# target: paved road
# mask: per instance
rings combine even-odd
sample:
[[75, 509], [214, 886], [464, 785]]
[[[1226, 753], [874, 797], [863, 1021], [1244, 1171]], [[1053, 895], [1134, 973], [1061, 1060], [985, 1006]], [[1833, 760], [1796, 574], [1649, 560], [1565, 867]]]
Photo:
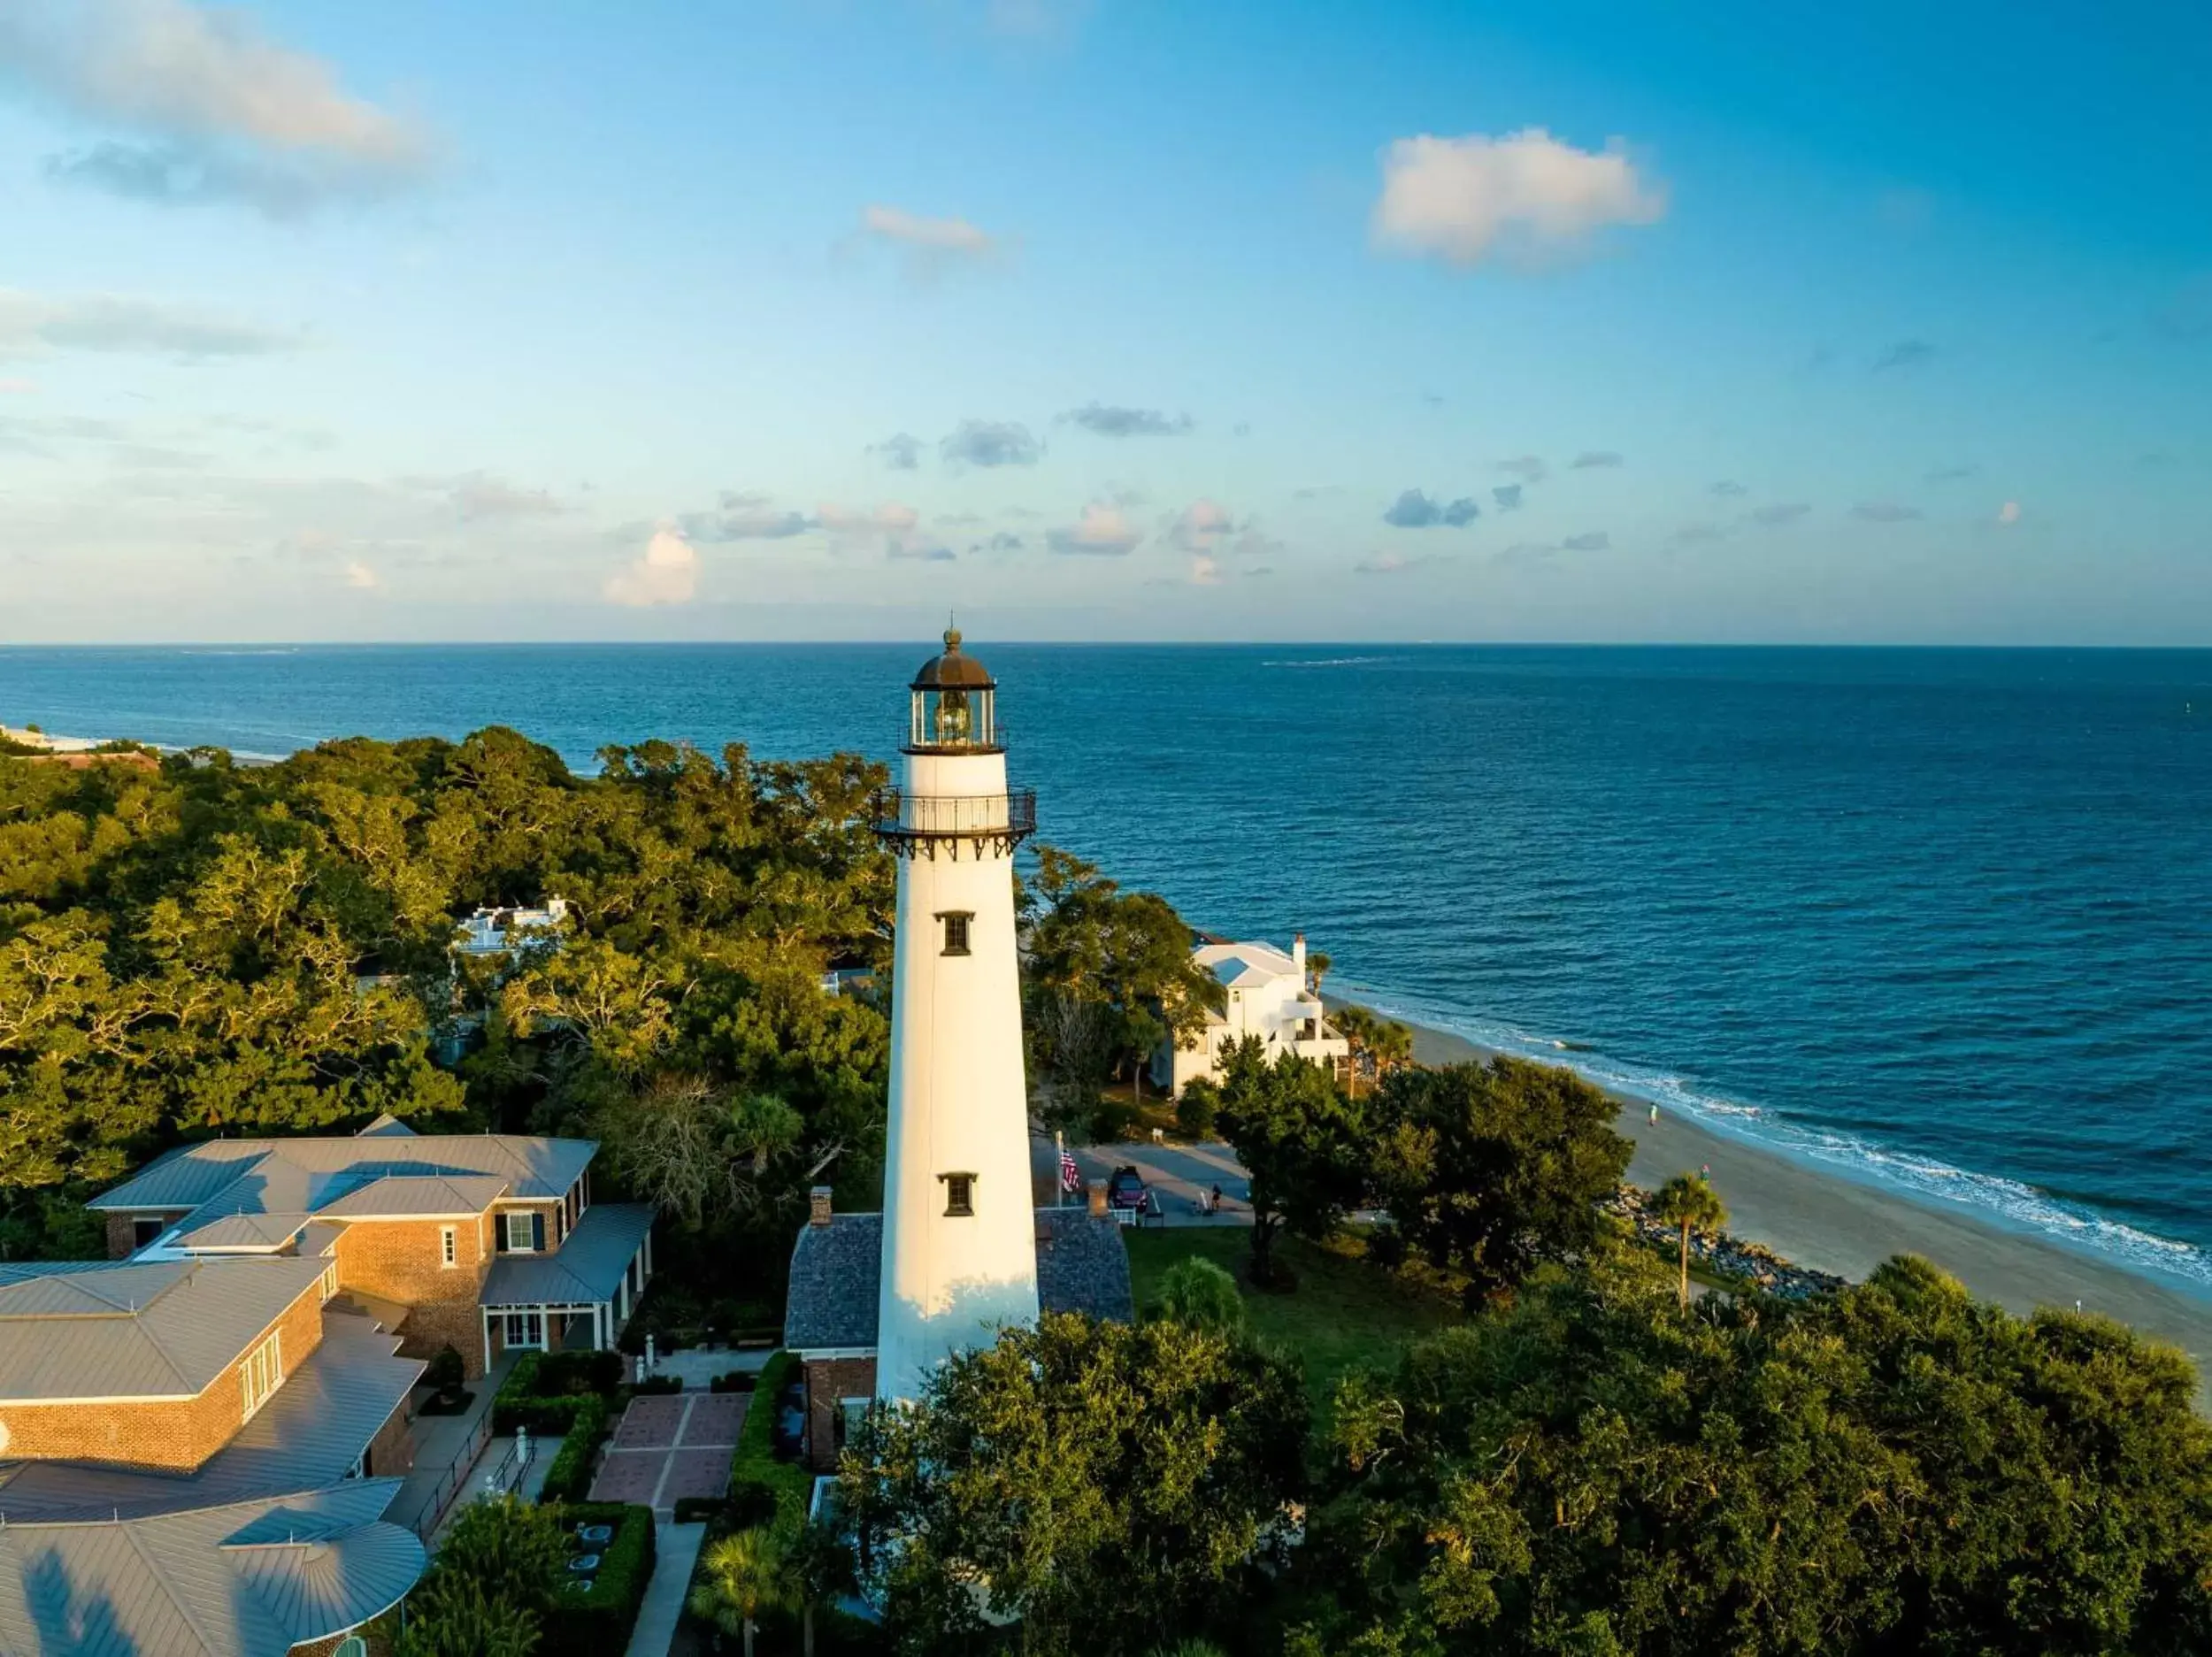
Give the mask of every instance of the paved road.
[[[1159, 1193], [1164, 1224], [1178, 1226], [1215, 1225], [1249, 1226], [1248, 1178], [1230, 1147], [1217, 1140], [1188, 1144], [1134, 1141], [1111, 1145], [1072, 1147], [1072, 1153], [1085, 1178], [1102, 1183], [1118, 1167], [1133, 1164], [1148, 1185]], [[1048, 1201], [1055, 1154], [1054, 1142], [1041, 1136], [1033, 1138], [1033, 1155]], [[1197, 1196], [1218, 1184], [1225, 1201], [1222, 1212], [1210, 1216], [1198, 1212]]]

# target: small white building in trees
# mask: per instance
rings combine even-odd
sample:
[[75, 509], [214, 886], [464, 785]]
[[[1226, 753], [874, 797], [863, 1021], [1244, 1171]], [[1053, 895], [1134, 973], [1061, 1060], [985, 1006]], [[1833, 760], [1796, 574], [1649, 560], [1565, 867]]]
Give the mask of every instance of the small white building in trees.
[[1211, 974], [1223, 987], [1223, 1009], [1209, 1012], [1194, 1045], [1164, 1044], [1155, 1055], [1152, 1069], [1156, 1083], [1176, 1095], [1193, 1079], [1218, 1080], [1221, 1048], [1249, 1036], [1259, 1038], [1271, 1059], [1283, 1053], [1335, 1067], [1348, 1063], [1349, 1042], [1327, 1023], [1322, 998], [1309, 984], [1305, 938], [1297, 933], [1288, 954], [1263, 942], [1204, 941], [1194, 950], [1194, 962]]

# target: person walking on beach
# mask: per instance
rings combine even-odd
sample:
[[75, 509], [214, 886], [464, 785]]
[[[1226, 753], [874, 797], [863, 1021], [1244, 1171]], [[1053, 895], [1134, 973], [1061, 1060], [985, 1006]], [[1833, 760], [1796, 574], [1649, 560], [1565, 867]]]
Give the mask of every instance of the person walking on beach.
[[1650, 1126], [1655, 1127], [1658, 1125], [1659, 1116], [1659, 1109], [1655, 1101], [1650, 1105], [1649, 1109], [1648, 1122]]

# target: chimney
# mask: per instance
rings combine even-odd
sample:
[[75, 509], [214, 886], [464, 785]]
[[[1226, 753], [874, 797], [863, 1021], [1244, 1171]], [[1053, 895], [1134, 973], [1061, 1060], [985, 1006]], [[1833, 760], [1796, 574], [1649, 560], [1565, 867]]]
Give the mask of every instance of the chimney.
[[1102, 1218], [1107, 1216], [1107, 1191], [1103, 1182], [1095, 1182], [1089, 1185], [1087, 1192], [1087, 1207], [1091, 1216]]
[[831, 1224], [833, 1214], [833, 1188], [826, 1185], [816, 1185], [810, 1190], [810, 1222], [811, 1225], [826, 1227]]
[[1292, 956], [1294, 965], [1302, 987], [1305, 982], [1307, 954], [1305, 936], [1302, 931], [1294, 934]]

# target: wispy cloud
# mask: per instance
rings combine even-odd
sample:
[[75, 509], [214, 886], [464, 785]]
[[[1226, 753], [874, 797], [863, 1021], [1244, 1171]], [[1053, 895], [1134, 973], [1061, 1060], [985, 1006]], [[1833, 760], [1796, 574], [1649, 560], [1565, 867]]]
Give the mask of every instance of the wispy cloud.
[[1201, 498], [1176, 515], [1168, 530], [1169, 540], [1178, 548], [1196, 555], [1211, 555], [1235, 527], [1233, 516], [1228, 510], [1211, 499]]
[[680, 533], [665, 527], [655, 532], [641, 556], [606, 579], [602, 595], [611, 604], [633, 609], [679, 605], [690, 602], [695, 595], [699, 567], [698, 554]]
[[357, 559], [347, 561], [342, 572], [342, 579], [347, 587], [357, 590], [370, 590], [377, 588], [380, 584], [380, 575], [372, 566]]
[[1709, 543], [1725, 539], [1728, 533], [1724, 525], [1707, 520], [1684, 524], [1669, 537], [1669, 544], [1677, 547]]
[[916, 471], [923, 444], [918, 437], [902, 432], [869, 447], [866, 453], [879, 457], [887, 469]]
[[1859, 503], [1852, 508], [1852, 516], [1862, 520], [1878, 523], [1894, 523], [1920, 519], [1924, 515], [1918, 508], [1893, 502], [1882, 501]]
[[1353, 565], [1355, 574], [1375, 576], [1389, 576], [1407, 573], [1432, 561], [1425, 557], [1409, 557], [1393, 553], [1385, 552], [1377, 554]]
[[1549, 469], [1546, 462], [1540, 457], [1532, 454], [1498, 462], [1498, 470], [1518, 476], [1524, 483], [1532, 485], [1542, 482], [1548, 475]]
[[0, 357], [73, 350], [148, 356], [187, 362], [270, 355], [296, 349], [303, 342], [296, 334], [189, 308], [105, 294], [52, 299], [17, 290], [0, 289]]
[[918, 513], [916, 508], [901, 502], [888, 502], [865, 509], [851, 509], [828, 502], [818, 506], [816, 521], [818, 527], [832, 533], [847, 535], [882, 533], [901, 534], [913, 529], [918, 522]]
[[1938, 349], [1932, 344], [1920, 339], [1906, 339], [1896, 341], [1884, 349], [1874, 360], [1871, 365], [1873, 372], [1879, 372], [1914, 369], [1924, 366], [1936, 357]]
[[83, 119], [127, 132], [47, 159], [49, 177], [142, 201], [173, 205], [238, 202], [278, 219], [296, 218], [333, 201], [372, 199], [420, 181], [430, 171], [433, 146], [420, 125], [344, 91], [326, 62], [265, 38], [243, 12], [176, 0], [10, 0], [0, 11], [0, 67], [44, 101]]
[[0, 377], [0, 395], [34, 395], [38, 389], [36, 383], [27, 379], [14, 377]]
[[949, 548], [928, 540], [917, 540], [894, 536], [887, 545], [885, 556], [892, 561], [905, 560], [936, 563], [956, 561], [956, 554]]
[[1048, 531], [1048, 543], [1055, 553], [1100, 556], [1121, 556], [1129, 553], [1142, 539], [1142, 533], [1129, 523], [1121, 508], [1096, 500], [1087, 504], [1075, 525]]
[[1602, 531], [1593, 531], [1565, 537], [1560, 543], [1561, 549], [1570, 551], [1603, 551], [1610, 548], [1609, 533]]
[[956, 265], [981, 264], [997, 257], [1004, 251], [1004, 242], [963, 218], [927, 218], [889, 205], [872, 204], [862, 214], [859, 234], [867, 242], [892, 249], [902, 256], [910, 274], [925, 279], [935, 276]]
[[1625, 464], [1624, 455], [1614, 451], [1600, 451], [1591, 450], [1579, 453], [1569, 465], [1571, 470], [1618, 468]]
[[1491, 491], [1496, 509], [1502, 513], [1519, 510], [1523, 503], [1524, 484], [1516, 484], [1494, 487]]
[[695, 541], [715, 542], [784, 539], [805, 533], [812, 525], [799, 511], [772, 508], [768, 496], [756, 493], [726, 491], [721, 495], [718, 511], [687, 513], [680, 519], [682, 533]]
[[941, 441], [941, 454], [949, 463], [988, 468], [1013, 465], [1035, 465], [1043, 451], [1036, 438], [1025, 425], [1013, 422], [993, 422], [970, 418]]
[[461, 520], [472, 523], [482, 519], [557, 515], [564, 510], [547, 490], [519, 487], [488, 472], [479, 471], [447, 476], [413, 476], [399, 479], [403, 487], [445, 497]]
[[1372, 240], [1385, 252], [1435, 257], [1466, 269], [1497, 255], [1525, 265], [1555, 260], [1585, 249], [1595, 233], [1609, 226], [1649, 225], [1664, 216], [1666, 189], [1642, 178], [1618, 139], [1601, 151], [1584, 150], [1554, 138], [1545, 129], [1532, 127], [1501, 137], [1475, 134], [1453, 138], [1426, 134], [1397, 140], [1383, 154], [1383, 188], [1372, 215]]
[[1480, 509], [1471, 497], [1460, 497], [1447, 502], [1432, 499], [1418, 488], [1405, 490], [1383, 515], [1383, 521], [1395, 527], [1410, 529], [1437, 526], [1461, 527], [1477, 519]]
[[1747, 487], [1735, 480], [1723, 479], [1709, 486], [1709, 493], [1714, 495], [1727, 498], [1740, 497], [1748, 494]]
[[1753, 510], [1747, 516], [1752, 522], [1767, 526], [1778, 526], [1792, 523], [1809, 513], [1812, 509], [1808, 502], [1784, 502], [1766, 505]]
[[1092, 403], [1081, 408], [1065, 412], [1060, 418], [1100, 436], [1117, 438], [1180, 435], [1191, 431], [1194, 424], [1187, 414], [1171, 417], [1163, 411]]
[[2017, 524], [2021, 517], [2021, 509], [2017, 502], [2007, 501], [2001, 504], [1995, 516], [1994, 521], [1999, 526], [2008, 527]]

